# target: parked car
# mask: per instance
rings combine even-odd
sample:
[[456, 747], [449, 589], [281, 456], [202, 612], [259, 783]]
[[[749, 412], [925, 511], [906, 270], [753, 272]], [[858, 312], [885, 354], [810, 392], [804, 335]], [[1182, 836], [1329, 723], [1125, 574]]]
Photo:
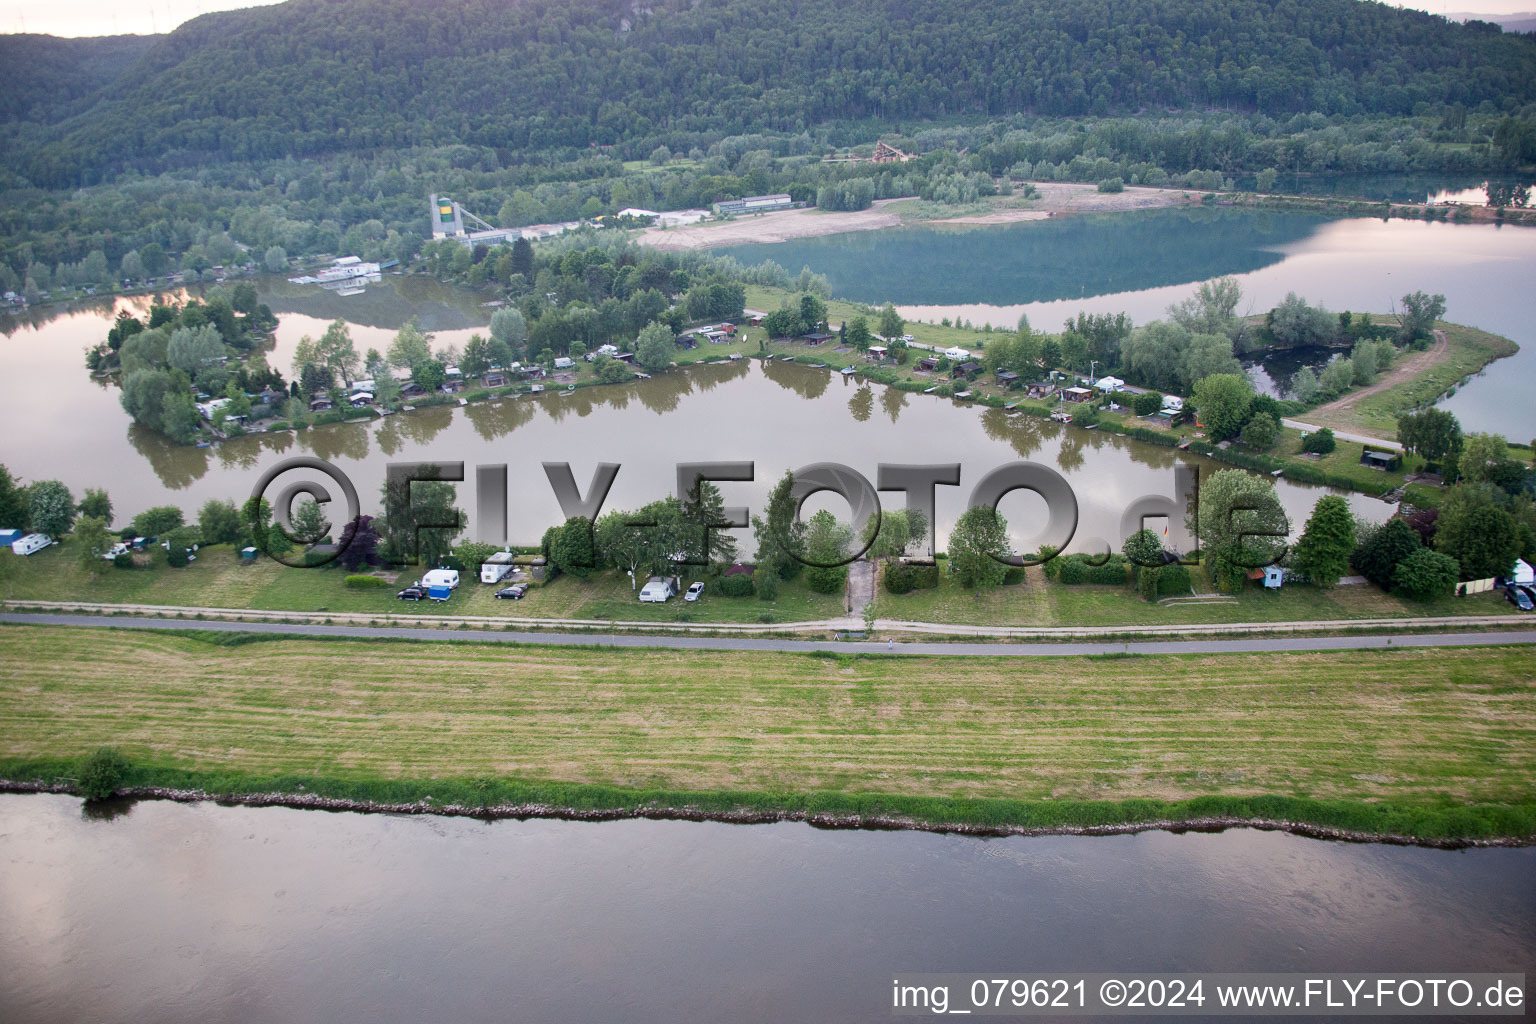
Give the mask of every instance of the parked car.
[[694, 602], [700, 598], [705, 586], [702, 581], [696, 581], [689, 586], [684, 596], [685, 601]]
[[498, 590], [493, 596], [499, 599], [503, 599], [520, 600], [525, 596], [528, 588], [527, 584], [520, 583]]
[[133, 550], [129, 544], [120, 541], [100, 557], [106, 560], [111, 561], [121, 554], [130, 554]]
[[1536, 587], [1524, 584], [1516, 584], [1514, 588], [1524, 593], [1526, 597], [1536, 604]]
[[1507, 600], [1522, 611], [1531, 611], [1536, 608], [1536, 602], [1522, 589], [1515, 587], [1508, 587], [1505, 592]]
[[425, 599], [428, 595], [427, 589], [418, 585], [413, 585], [400, 590], [397, 594], [397, 598], [403, 600], [419, 601]]

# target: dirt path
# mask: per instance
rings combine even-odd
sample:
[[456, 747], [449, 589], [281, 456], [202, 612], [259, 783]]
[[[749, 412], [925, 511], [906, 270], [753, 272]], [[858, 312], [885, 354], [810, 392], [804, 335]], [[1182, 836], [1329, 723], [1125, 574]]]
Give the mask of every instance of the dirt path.
[[1399, 361], [1373, 384], [1354, 390], [1333, 402], [1317, 407], [1304, 414], [1308, 423], [1329, 427], [1336, 430], [1344, 429], [1371, 434], [1356, 423], [1353, 414], [1360, 400], [1379, 393], [1412, 378], [1443, 360], [1448, 352], [1448, 338], [1441, 329], [1432, 331], [1435, 342], [1431, 347]]
[[869, 561], [859, 560], [849, 566], [845, 599], [845, 606], [850, 616], [862, 619], [866, 606], [875, 599], [875, 564]]

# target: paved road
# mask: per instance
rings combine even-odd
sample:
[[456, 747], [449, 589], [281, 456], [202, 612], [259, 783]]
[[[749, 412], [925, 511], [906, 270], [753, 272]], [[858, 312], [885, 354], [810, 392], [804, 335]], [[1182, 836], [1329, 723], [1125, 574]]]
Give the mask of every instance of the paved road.
[[1247, 638], [1223, 640], [1039, 643], [956, 643], [849, 641], [797, 640], [762, 638], [645, 636], [461, 630], [447, 629], [162, 619], [82, 615], [0, 613], [0, 623], [35, 624], [157, 630], [195, 630], [355, 638], [385, 638], [596, 647], [799, 652], [830, 650], [848, 653], [1034, 657], [1078, 656], [1117, 653], [1152, 654], [1203, 654], [1337, 650], [1373, 648], [1536, 644], [1536, 630], [1369, 636]]
[[[1334, 430], [1335, 439], [1355, 442], [1399, 451], [1403, 451], [1402, 445], [1398, 441]], [[1291, 419], [1282, 419], [1283, 426], [1311, 433], [1321, 429], [1319, 426]]]

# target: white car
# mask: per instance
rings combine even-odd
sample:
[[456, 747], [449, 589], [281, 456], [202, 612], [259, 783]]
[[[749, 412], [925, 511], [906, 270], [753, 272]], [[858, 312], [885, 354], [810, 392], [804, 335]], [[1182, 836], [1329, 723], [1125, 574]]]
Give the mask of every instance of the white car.
[[698, 581], [691, 584], [687, 590], [684, 596], [685, 601], [694, 602], [698, 600], [702, 593], [705, 585], [702, 581]]
[[105, 560], [111, 561], [121, 554], [132, 554], [132, 548], [127, 543], [119, 542], [101, 556]]

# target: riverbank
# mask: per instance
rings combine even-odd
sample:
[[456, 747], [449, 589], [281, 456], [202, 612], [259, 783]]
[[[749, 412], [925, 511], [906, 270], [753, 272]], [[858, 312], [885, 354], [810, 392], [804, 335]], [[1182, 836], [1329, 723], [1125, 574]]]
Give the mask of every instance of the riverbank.
[[[607, 807], [601, 790], [585, 798], [598, 806], [557, 805], [546, 801], [491, 803], [488, 788], [473, 780], [474, 796], [469, 802], [451, 804], [429, 794], [413, 801], [386, 801], [331, 795], [351, 787], [333, 780], [311, 778], [295, 784], [305, 792], [237, 792], [214, 780], [202, 780], [196, 789], [150, 785], [119, 788], [108, 807], [144, 800], [377, 814], [467, 817], [482, 820], [555, 820], [593, 823], [628, 820], [708, 822], [738, 825], [799, 823], [830, 830], [915, 831], [985, 838], [1130, 835], [1153, 831], [1214, 833], [1234, 829], [1281, 832], [1313, 839], [1443, 849], [1528, 847], [1536, 844], [1536, 807], [1481, 807], [1438, 813], [1371, 805], [1356, 807], [1290, 798], [1263, 798], [1234, 802], [1211, 798], [1170, 804], [1147, 801], [1086, 805], [1044, 801], [1027, 809], [1030, 823], [973, 823], [972, 817], [989, 818], [996, 808], [974, 806], [978, 801], [951, 803], [934, 818], [906, 814], [901, 802], [880, 797], [879, 809], [857, 810], [863, 801], [844, 795], [812, 794], [805, 801], [848, 810], [766, 805], [756, 810], [741, 804], [763, 794], [651, 793], [636, 790]], [[80, 795], [72, 784], [0, 776], [0, 793]], [[75, 762], [0, 762], [0, 774], [12, 768], [22, 774], [75, 770]], [[1404, 826], [1414, 831], [1371, 830], [1327, 824], [1335, 818], [1372, 817], [1384, 825]], [[1487, 817], [1494, 829], [1508, 828], [1508, 834], [1462, 835], [1468, 814]], [[445, 790], [440, 780], [412, 788]], [[1266, 817], [1243, 813], [1243, 808], [1280, 817]], [[728, 808], [711, 809], [722, 799], [732, 802]]]
[[1334, 830], [1339, 838], [1530, 841], [1536, 834], [1536, 695], [1523, 650], [1496, 647], [1239, 655], [1060, 658], [1038, 667], [997, 658], [946, 659], [938, 672], [931, 658], [628, 649], [623, 650], [273, 638], [230, 647], [198, 637], [10, 626], [0, 632], [0, 776], [18, 785], [60, 789], [74, 785], [79, 758], [102, 744], [118, 747], [130, 762], [120, 786], [158, 795], [433, 813], [812, 821], [816, 824], [1013, 832], [1243, 825]]
[[1257, 193], [1224, 194], [1219, 201], [1223, 205], [1246, 206], [1295, 211], [1319, 212], [1334, 216], [1364, 216], [1458, 223], [1483, 223], [1536, 225], [1536, 209], [1515, 207], [1491, 207], [1456, 203], [1396, 202], [1337, 197]]

